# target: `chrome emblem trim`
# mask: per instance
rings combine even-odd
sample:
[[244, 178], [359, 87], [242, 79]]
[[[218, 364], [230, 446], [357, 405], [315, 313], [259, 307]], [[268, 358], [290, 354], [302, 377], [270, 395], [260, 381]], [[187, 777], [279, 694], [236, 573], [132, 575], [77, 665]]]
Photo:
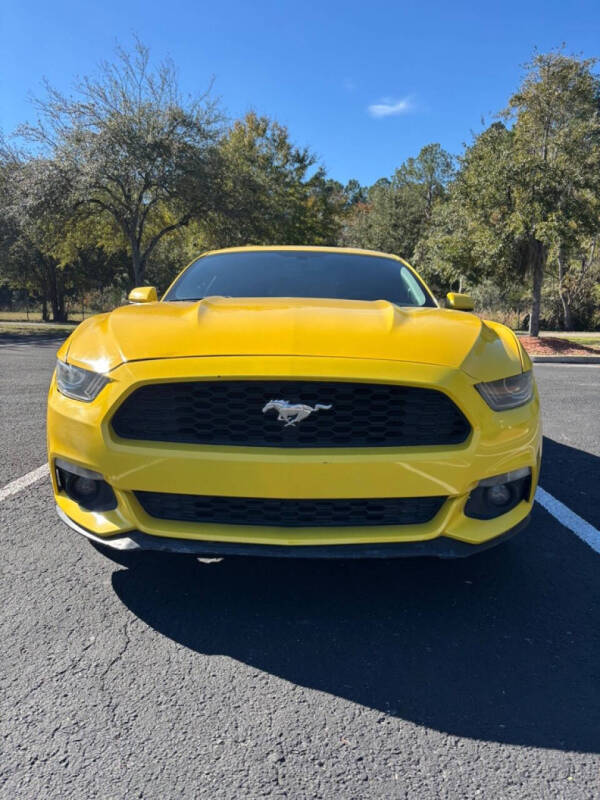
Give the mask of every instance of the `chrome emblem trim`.
[[332, 405], [317, 404], [313, 407], [305, 404], [292, 404], [285, 400], [271, 400], [266, 404], [262, 410], [263, 414], [273, 409], [278, 412], [277, 420], [285, 423], [284, 427], [293, 426], [302, 421], [315, 412], [321, 410], [330, 410]]

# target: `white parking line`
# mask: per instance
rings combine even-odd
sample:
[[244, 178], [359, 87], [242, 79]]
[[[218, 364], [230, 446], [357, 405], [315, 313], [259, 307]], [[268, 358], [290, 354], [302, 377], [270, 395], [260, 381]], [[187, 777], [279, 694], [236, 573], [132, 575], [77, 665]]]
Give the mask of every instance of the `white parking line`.
[[[598, 553], [600, 553], [600, 531], [570, 509], [542, 488], [538, 486], [535, 497], [536, 501], [565, 527], [571, 531]], [[49, 468], [46, 463], [34, 470], [0, 488], [0, 503], [8, 497], [21, 491], [49, 474]]]
[[48, 464], [44, 464], [36, 469], [20, 477], [0, 488], [0, 503], [8, 497], [21, 491], [49, 474], [49, 469]]
[[600, 533], [597, 529], [558, 500], [542, 488], [538, 486], [535, 497], [536, 501], [543, 507], [563, 525], [574, 533], [594, 550], [600, 554]]

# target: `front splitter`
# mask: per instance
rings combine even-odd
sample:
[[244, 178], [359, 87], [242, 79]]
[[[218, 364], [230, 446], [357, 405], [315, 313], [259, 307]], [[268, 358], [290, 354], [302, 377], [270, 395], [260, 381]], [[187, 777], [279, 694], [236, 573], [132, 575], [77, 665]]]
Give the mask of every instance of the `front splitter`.
[[424, 541], [342, 545], [289, 545], [271, 545], [230, 542], [215, 542], [155, 536], [137, 530], [111, 537], [101, 537], [77, 524], [57, 506], [57, 514], [65, 524], [91, 541], [104, 547], [120, 551], [154, 551], [194, 555], [198, 557], [250, 556], [263, 557], [325, 559], [363, 559], [417, 557], [462, 558], [484, 551], [508, 540], [525, 528], [529, 523], [530, 515], [504, 533], [477, 546], [442, 536]]

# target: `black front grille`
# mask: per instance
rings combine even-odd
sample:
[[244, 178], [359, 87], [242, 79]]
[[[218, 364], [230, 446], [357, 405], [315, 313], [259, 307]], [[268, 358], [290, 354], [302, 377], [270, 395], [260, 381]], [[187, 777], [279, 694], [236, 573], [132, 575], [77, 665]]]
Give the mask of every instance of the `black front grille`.
[[[453, 445], [465, 441], [471, 431], [468, 421], [448, 396], [434, 389], [386, 384], [277, 380], [203, 381], [158, 383], [140, 387], [127, 398], [113, 417], [112, 426], [118, 436], [129, 439], [181, 443], [286, 447], [343, 447]], [[298, 424], [288, 425], [278, 419], [276, 410], [262, 411], [269, 401], [282, 399], [293, 404], [332, 406], [315, 410]]]
[[422, 524], [432, 519], [445, 501], [445, 497], [351, 499], [275, 499], [204, 496], [156, 492], [138, 491], [134, 494], [147, 514], [158, 519], [186, 522], [219, 524], [294, 527], [370, 526]]

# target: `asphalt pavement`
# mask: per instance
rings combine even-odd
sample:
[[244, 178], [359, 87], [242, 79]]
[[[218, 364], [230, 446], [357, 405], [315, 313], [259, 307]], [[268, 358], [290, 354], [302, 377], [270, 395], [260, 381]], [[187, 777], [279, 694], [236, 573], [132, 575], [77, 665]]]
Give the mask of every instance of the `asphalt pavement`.
[[[468, 559], [448, 562], [424, 559], [356, 563], [230, 559], [206, 565], [189, 558], [149, 557], [131, 570], [109, 561], [57, 520], [47, 479], [0, 501], [0, 530], [3, 545], [0, 586], [0, 798], [161, 798], [476, 798], [600, 798], [600, 555], [538, 505], [529, 528], [505, 546]], [[545, 433], [542, 487], [594, 526], [600, 527], [600, 367], [537, 365], [535, 370], [542, 397]], [[44, 408], [57, 344], [13, 340], [0, 344], [0, 488], [41, 465], [45, 458]]]

